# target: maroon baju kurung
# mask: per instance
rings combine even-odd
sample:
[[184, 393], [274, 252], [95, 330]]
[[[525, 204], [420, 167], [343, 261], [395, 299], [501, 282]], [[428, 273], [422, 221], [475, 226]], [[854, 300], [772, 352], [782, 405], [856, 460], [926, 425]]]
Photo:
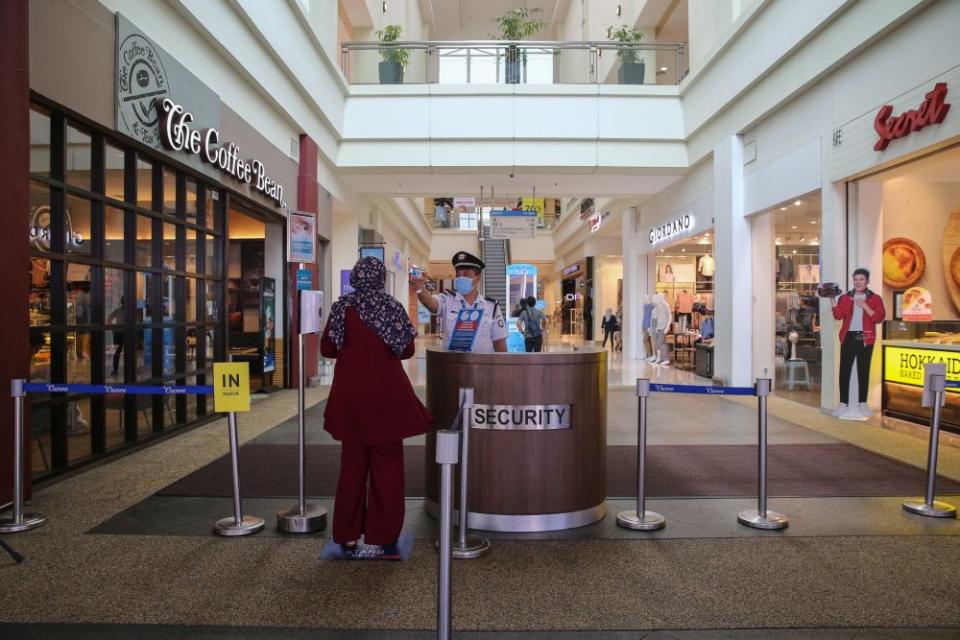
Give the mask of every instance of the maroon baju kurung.
[[322, 335], [321, 352], [324, 357], [337, 359], [334, 380], [324, 413], [324, 429], [342, 444], [340, 477], [335, 500], [333, 536], [335, 542], [342, 543], [359, 539], [363, 534], [366, 544], [386, 545], [395, 542], [401, 530], [405, 513], [402, 439], [427, 432], [431, 428], [433, 417], [416, 395], [400, 361], [414, 355], [415, 346], [412, 340], [399, 357], [363, 322], [355, 309], [347, 307], [345, 316], [346, 328], [344, 343], [340, 350], [330, 338], [329, 324]]

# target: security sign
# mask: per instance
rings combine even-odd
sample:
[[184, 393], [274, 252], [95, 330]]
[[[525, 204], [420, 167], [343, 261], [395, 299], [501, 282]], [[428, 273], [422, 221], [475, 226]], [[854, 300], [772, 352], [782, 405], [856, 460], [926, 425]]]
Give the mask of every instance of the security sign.
[[214, 363], [214, 412], [246, 412], [250, 410], [249, 362], [244, 362], [238, 363]]

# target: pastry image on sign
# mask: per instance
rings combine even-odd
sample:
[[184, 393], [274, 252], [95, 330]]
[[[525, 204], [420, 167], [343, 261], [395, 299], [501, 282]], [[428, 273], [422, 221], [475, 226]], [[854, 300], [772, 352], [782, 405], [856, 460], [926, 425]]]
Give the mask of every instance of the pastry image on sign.
[[949, 271], [950, 277], [953, 283], [960, 287], [960, 246], [952, 254], [949, 264]]
[[903, 309], [902, 320], [906, 322], [924, 322], [931, 321], [933, 317], [932, 308], [932, 297], [929, 291], [921, 287], [913, 287], [904, 292], [902, 301]]
[[906, 238], [898, 237], [887, 240], [883, 247], [883, 281], [886, 286], [898, 289], [909, 287], [916, 283], [924, 273], [926, 264], [924, 252], [915, 242]]

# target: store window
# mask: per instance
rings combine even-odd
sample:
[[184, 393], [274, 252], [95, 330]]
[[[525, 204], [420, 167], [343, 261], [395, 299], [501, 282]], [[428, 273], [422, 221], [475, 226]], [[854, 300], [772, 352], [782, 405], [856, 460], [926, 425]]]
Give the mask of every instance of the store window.
[[104, 208], [104, 251], [103, 256], [106, 261], [121, 263], [125, 262], [125, 210], [108, 205]]
[[[882, 295], [886, 314], [880, 347], [875, 346], [868, 400], [875, 404], [879, 400], [884, 415], [929, 425], [930, 411], [921, 406], [924, 361], [945, 362], [948, 382], [960, 380], [960, 218], [960, 147], [955, 146], [858, 181], [856, 211], [861, 246], [871, 246], [865, 240], [874, 238], [877, 228], [882, 229], [882, 253], [880, 257], [868, 255], [859, 256], [857, 261], [873, 265], [869, 289]], [[940, 425], [947, 430], [960, 432], [960, 393], [948, 387]], [[859, 404], [858, 389], [851, 384], [848, 405]]]
[[109, 198], [123, 202], [125, 195], [125, 152], [121, 148], [106, 142], [104, 156], [106, 173], [105, 180], [105, 195]]
[[42, 176], [49, 176], [50, 170], [50, 134], [51, 130], [50, 117], [46, 111], [36, 107], [30, 109], [30, 173]]
[[187, 179], [185, 185], [185, 218], [188, 223], [197, 224], [198, 202], [198, 193], [197, 182], [191, 179]]
[[163, 205], [162, 210], [164, 213], [172, 215], [176, 214], [176, 173], [170, 168], [164, 167], [162, 170], [163, 192]]
[[88, 199], [72, 195], [67, 197], [66, 208], [64, 219], [65, 233], [64, 237], [67, 253], [85, 255], [91, 255], [93, 246], [92, 229], [92, 203]]
[[153, 190], [153, 164], [142, 157], [138, 156], [136, 164], [137, 186], [137, 191], [136, 202], [137, 206], [148, 209], [152, 208], [153, 202], [152, 198]]
[[644, 324], [652, 318], [664, 318], [663, 314], [658, 315], [656, 305], [663, 305], [671, 320], [669, 329], [662, 332], [655, 329], [644, 336], [645, 352], [659, 364], [670, 364], [679, 369], [694, 371], [702, 377], [712, 377], [712, 355], [697, 354], [698, 349], [711, 351], [715, 333], [714, 315], [714, 277], [716, 265], [713, 253], [713, 233], [709, 229], [658, 250], [655, 259], [656, 281], [655, 296], [645, 302]]
[[152, 241], [153, 233], [153, 219], [143, 215], [137, 215], [136, 228], [136, 265], [142, 267], [151, 267], [153, 264], [153, 245]]
[[822, 353], [819, 302], [817, 287], [821, 280], [820, 234], [821, 226], [821, 198], [819, 191], [790, 200], [772, 208], [769, 213], [774, 220], [775, 298], [775, 331], [776, 383], [777, 395], [815, 407], [820, 407], [822, 379]]
[[65, 157], [66, 161], [66, 182], [70, 185], [87, 191], [91, 191], [92, 141], [91, 136], [72, 125], [67, 125]]
[[177, 232], [178, 226], [170, 223], [163, 223], [163, 239], [162, 246], [163, 268], [170, 270], [176, 270], [177, 266], [176, 256], [177, 236]]
[[[68, 383], [165, 383], [208, 378], [213, 361], [225, 358], [224, 316], [218, 308], [223, 268], [214, 262], [221, 259], [224, 194], [205, 182], [202, 176], [190, 175], [137, 153], [107, 131], [87, 129], [71, 122], [57, 108], [33, 106], [30, 113], [31, 159], [29, 229], [29, 272], [30, 374], [32, 379]], [[76, 395], [66, 397], [30, 396], [33, 474], [44, 477], [207, 414], [207, 399], [188, 400], [118, 394], [102, 396]], [[65, 172], [59, 173], [50, 158], [62, 158]], [[134, 164], [135, 176], [127, 176], [128, 157]]]

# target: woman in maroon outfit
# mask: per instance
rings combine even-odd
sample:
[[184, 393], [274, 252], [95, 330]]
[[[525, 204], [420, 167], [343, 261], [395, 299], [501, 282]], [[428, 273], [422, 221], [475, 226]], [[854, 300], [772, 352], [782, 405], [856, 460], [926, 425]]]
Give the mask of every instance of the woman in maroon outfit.
[[356, 292], [342, 296], [333, 306], [321, 342], [321, 351], [324, 357], [337, 359], [332, 387], [324, 412], [325, 430], [342, 443], [340, 476], [336, 494], [333, 527], [333, 540], [348, 550], [354, 548], [362, 534], [366, 544], [386, 546], [396, 542], [402, 528], [405, 513], [402, 439], [424, 433], [432, 426], [433, 418], [417, 397], [400, 361], [414, 355], [416, 331], [402, 305], [384, 291], [386, 270], [384, 264], [376, 258], [366, 257], [356, 262], [349, 280]]

